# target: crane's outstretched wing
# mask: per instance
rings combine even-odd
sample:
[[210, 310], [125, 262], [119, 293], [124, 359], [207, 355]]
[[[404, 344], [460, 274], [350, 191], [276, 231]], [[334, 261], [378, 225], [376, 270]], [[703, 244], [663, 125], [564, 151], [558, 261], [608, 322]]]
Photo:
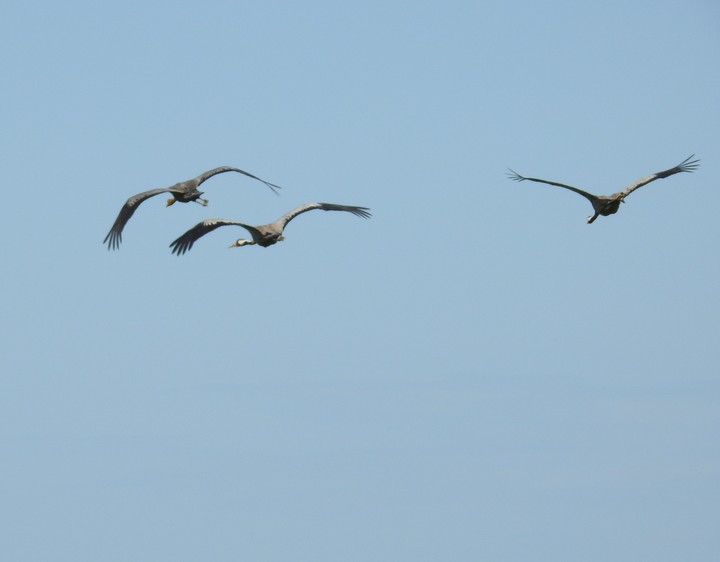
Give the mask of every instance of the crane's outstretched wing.
[[351, 213], [362, 218], [370, 218], [371, 216], [368, 208], [364, 207], [343, 205], [327, 203], [307, 203], [294, 209], [276, 221], [274, 224], [278, 225], [281, 231], [292, 219], [301, 214], [311, 210], [318, 209], [326, 211], [343, 211]]
[[170, 244], [173, 254], [181, 255], [190, 250], [198, 239], [218, 228], [224, 226], [232, 225], [242, 227], [252, 233], [258, 231], [253, 227], [239, 222], [222, 219], [208, 219], [199, 223], [184, 233]]
[[684, 172], [693, 173], [699, 166], [700, 159], [690, 160], [695, 157], [693, 154], [675, 167], [650, 175], [639, 180], [628, 186], [622, 191], [619, 193], [623, 199], [635, 190], [657, 179], [665, 178], [678, 173]]
[[105, 238], [103, 242], [108, 244], [108, 250], [113, 249], [118, 249], [122, 240], [122, 232], [125, 225], [132, 216], [140, 204], [147, 199], [164, 192], [171, 192], [172, 188], [160, 188], [143, 192], [130, 197], [122, 207], [112, 227]]
[[591, 203], [597, 200], [597, 196], [575, 187], [569, 185], [551, 181], [536, 178], [526, 177], [520, 175], [511, 169], [507, 169], [511, 172], [507, 174], [510, 179], [518, 182], [527, 180], [561, 187], [575, 192], [588, 199]]
[[229, 172], [235, 172], [240, 173], [246, 176], [259, 181], [263, 183], [275, 193], [277, 194], [277, 189], [282, 189], [281, 186], [268, 182], [250, 173], [238, 168], [227, 166], [222, 166], [205, 172], [194, 179], [197, 183], [198, 186], [208, 179], [218, 174]]

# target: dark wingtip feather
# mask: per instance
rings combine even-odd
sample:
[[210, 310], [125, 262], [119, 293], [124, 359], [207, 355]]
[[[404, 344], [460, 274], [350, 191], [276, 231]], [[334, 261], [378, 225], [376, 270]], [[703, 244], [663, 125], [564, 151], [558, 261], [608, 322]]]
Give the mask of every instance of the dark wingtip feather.
[[691, 173], [698, 169], [699, 165], [700, 159], [691, 160], [696, 155], [692, 154], [680, 164], [678, 166], [679, 170], [683, 172], [687, 172]]
[[362, 218], [368, 219], [373, 216], [372, 215], [369, 211], [371, 209], [364, 207], [357, 207], [350, 211], [357, 216], [361, 217]]
[[514, 181], [524, 181], [526, 178], [520, 175], [512, 169], [508, 168], [509, 172], [506, 174], [508, 178]]
[[108, 250], [115, 250], [119, 249], [122, 240], [121, 233], [118, 233], [113, 230], [111, 230], [107, 235], [103, 241], [103, 244], [108, 244]]
[[278, 190], [282, 189], [282, 187], [278, 185], [267, 182], [263, 180], [259, 180], [261, 181], [267, 186], [271, 189], [276, 196], [280, 196]]
[[169, 245], [172, 249], [172, 253], [178, 256], [182, 255], [192, 247], [192, 243], [188, 244], [184, 240], [178, 239], [173, 242]]

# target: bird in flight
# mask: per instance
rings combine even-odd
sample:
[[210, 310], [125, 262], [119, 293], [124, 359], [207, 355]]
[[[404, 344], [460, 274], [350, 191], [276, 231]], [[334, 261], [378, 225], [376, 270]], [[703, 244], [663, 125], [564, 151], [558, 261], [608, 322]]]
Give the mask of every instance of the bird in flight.
[[186, 180], [169, 187], [154, 189], [134, 195], [128, 199], [121, 209], [113, 225], [102, 243], [108, 243], [108, 249], [118, 249], [122, 240], [122, 232], [126, 224], [143, 201], [161, 193], [169, 193], [173, 196], [166, 201], [168, 207], [176, 202], [195, 202], [203, 206], [208, 205], [208, 200], [199, 197], [204, 193], [197, 188], [208, 179], [219, 174], [229, 172], [237, 172], [263, 183], [276, 193], [280, 186], [268, 182], [256, 176], [238, 168], [227, 166], [222, 166], [210, 170], [192, 179]]
[[252, 240], [244, 239], [238, 239], [229, 248], [256, 244], [262, 247], [268, 247], [284, 239], [283, 232], [287, 224], [295, 217], [310, 210], [318, 209], [326, 211], [345, 211], [366, 219], [370, 217], [369, 209], [365, 207], [351, 206], [327, 203], [307, 203], [292, 210], [274, 222], [259, 226], [252, 226], [239, 222], [222, 219], [210, 219], [200, 222], [183, 234], [170, 244], [173, 253], [179, 256], [190, 250], [198, 239], [219, 227], [226, 226], [238, 226], [244, 228], [250, 233]]
[[587, 218], [587, 222], [591, 225], [599, 215], [606, 216], [616, 213], [626, 197], [635, 190], [655, 180], [668, 177], [678, 173], [695, 171], [699, 165], [699, 159], [693, 160], [693, 154], [675, 167], [644, 177], [629, 185], [623, 190], [611, 195], [595, 195], [575, 187], [561, 183], [541, 179], [522, 176], [510, 169], [508, 175], [512, 180], [519, 181], [527, 180], [561, 187], [576, 192], [589, 200], [593, 207], [595, 213]]

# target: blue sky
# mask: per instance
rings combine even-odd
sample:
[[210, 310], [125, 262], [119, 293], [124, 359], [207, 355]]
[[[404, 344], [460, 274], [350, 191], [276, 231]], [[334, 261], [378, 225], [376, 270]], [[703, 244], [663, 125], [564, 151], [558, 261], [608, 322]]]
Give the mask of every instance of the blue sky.
[[[332, 2], [127, 2], [110, 6], [91, 2], [7, 2], [0, 23], [4, 204], [0, 419], [0, 552], [6, 560], [519, 561], [701, 561], [717, 558], [720, 495], [718, 300], [718, 120], [720, 6], [710, 0], [686, 2]], [[213, 217], [263, 224], [310, 200], [368, 206], [373, 219], [313, 211], [294, 220], [276, 246], [226, 249], [243, 232], [227, 227], [206, 236], [184, 257], [172, 256], [167, 244], [200, 220]], [[101, 243], [126, 198], [138, 192], [175, 183], [220, 165], [238, 166], [284, 187], [279, 197], [240, 174], [223, 174], [203, 185], [210, 204], [165, 206], [161, 196], [145, 202], [127, 225], [120, 251], [109, 253]], [[632, 194], [618, 214], [586, 224], [589, 202], [558, 187], [508, 181], [507, 168], [607, 195], [648, 174], [671, 167], [694, 153], [702, 160], [697, 172], [659, 180]]]

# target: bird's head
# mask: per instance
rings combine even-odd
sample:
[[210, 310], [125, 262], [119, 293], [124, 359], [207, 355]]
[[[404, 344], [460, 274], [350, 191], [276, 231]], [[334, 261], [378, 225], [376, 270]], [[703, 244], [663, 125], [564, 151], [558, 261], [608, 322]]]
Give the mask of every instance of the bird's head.
[[247, 245], [251, 245], [255, 244], [255, 242], [251, 240], [243, 239], [239, 239], [229, 246], [229, 248], [241, 247]]

